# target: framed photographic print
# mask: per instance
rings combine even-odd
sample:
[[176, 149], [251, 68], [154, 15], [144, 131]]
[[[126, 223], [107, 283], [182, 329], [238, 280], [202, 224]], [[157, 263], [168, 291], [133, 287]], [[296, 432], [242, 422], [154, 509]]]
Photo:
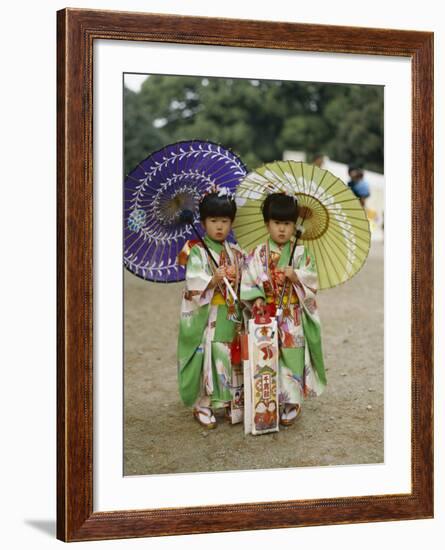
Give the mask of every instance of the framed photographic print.
[[[433, 517], [433, 367], [432, 363], [433, 235], [433, 34], [423, 32], [67, 9], [58, 11], [58, 537], [63, 541], [90, 540], [424, 518]], [[193, 209], [210, 190], [210, 174], [229, 174], [234, 187], [263, 166], [273, 171], [274, 160], [278, 169], [311, 166], [311, 176], [331, 174], [345, 183], [354, 205], [350, 224], [365, 214], [366, 229], [358, 223], [356, 249], [363, 248], [363, 262], [349, 282], [339, 274], [339, 237], [334, 235], [329, 254], [317, 265], [327, 386], [321, 392], [303, 363], [303, 380], [293, 373], [306, 398], [295, 423], [286, 405], [292, 397], [281, 397], [270, 406], [271, 371], [261, 377], [264, 403], [255, 402], [254, 426], [260, 430], [274, 422], [276, 405], [282, 420], [278, 429], [256, 436], [236, 421], [241, 392], [212, 400], [217, 429], [208, 429], [206, 417], [192, 412], [187, 383], [177, 371], [176, 353], [180, 321], [181, 298], [191, 291], [184, 283], [185, 271], [176, 260], [190, 239], [201, 239], [206, 218], [180, 243], [167, 235], [163, 221], [192, 187], [186, 176], [194, 171], [206, 184], [193, 186]], [[223, 347], [214, 350], [213, 391], [225, 376]], [[356, 183], [364, 174], [368, 190], [361, 196]], [[287, 308], [308, 296], [289, 294]], [[234, 233], [240, 242], [240, 224], [235, 217]], [[307, 244], [316, 257], [323, 246]], [[144, 238], [141, 229], [151, 230], [152, 240]], [[307, 311], [314, 313], [315, 301], [307, 302]], [[282, 382], [282, 396], [293, 391]], [[157, 257], [156, 268], [146, 260]]]

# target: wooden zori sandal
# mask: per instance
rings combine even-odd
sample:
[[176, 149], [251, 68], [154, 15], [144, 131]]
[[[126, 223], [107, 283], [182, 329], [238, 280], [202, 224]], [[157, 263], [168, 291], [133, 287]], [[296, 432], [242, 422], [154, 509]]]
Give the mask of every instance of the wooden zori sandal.
[[201, 426], [207, 429], [212, 429], [216, 428], [217, 424], [216, 423], [216, 419], [211, 409], [207, 407], [198, 407], [193, 410], [193, 416], [198, 422]]
[[232, 424], [232, 416], [231, 411], [231, 407], [230, 405], [224, 407], [224, 418], [228, 423]]
[[301, 405], [297, 404], [286, 404], [284, 407], [280, 417], [280, 424], [284, 426], [290, 426], [298, 419], [301, 414]]

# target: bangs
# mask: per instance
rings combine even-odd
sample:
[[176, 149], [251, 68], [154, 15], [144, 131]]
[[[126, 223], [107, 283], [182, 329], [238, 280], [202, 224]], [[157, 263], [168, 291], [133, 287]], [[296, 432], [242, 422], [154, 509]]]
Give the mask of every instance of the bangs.
[[235, 201], [231, 198], [224, 195], [220, 196], [216, 193], [210, 193], [204, 197], [199, 206], [200, 218], [203, 222], [206, 218], [213, 217], [229, 217], [233, 223], [237, 209]]
[[298, 204], [296, 198], [280, 193], [275, 193], [267, 196], [262, 206], [263, 219], [266, 223], [272, 219], [280, 221], [289, 221], [296, 222], [298, 217]]

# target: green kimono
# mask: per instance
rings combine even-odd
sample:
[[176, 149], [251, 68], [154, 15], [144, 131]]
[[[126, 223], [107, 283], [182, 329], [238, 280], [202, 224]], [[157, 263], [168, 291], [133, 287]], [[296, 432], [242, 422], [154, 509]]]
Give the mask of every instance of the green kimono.
[[[303, 245], [296, 247], [292, 266], [298, 278], [298, 283], [294, 284], [287, 281], [283, 313], [278, 319], [279, 355], [279, 403], [301, 404], [307, 395], [320, 395], [326, 386], [326, 379], [321, 340], [321, 328], [316, 301], [317, 279], [316, 266], [313, 258]], [[284, 281], [282, 270], [289, 262], [292, 243], [288, 242], [282, 248], [269, 238], [267, 242], [256, 247], [247, 258], [241, 284], [241, 299], [249, 305], [260, 296], [270, 305], [278, 306]]]
[[[237, 336], [237, 323], [231, 318], [240, 318], [238, 306], [233, 305], [223, 282], [215, 288], [207, 288], [213, 276], [214, 269], [205, 249], [200, 243], [196, 243], [190, 251], [186, 267], [186, 283], [181, 306], [178, 345], [178, 379], [180, 396], [185, 405], [218, 408], [230, 402], [235, 392], [240, 391], [242, 382], [234, 376], [231, 353], [232, 345]], [[205, 235], [204, 240], [212, 252], [213, 256], [219, 265], [231, 265], [236, 275], [231, 282], [235, 292], [239, 292], [240, 270], [243, 255], [241, 250], [234, 244], [215, 242]]]

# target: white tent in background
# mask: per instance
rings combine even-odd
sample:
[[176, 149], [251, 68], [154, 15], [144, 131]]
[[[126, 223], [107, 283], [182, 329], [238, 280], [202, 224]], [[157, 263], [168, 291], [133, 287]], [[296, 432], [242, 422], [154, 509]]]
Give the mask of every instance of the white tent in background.
[[[370, 191], [370, 196], [366, 201], [366, 208], [370, 222], [372, 233], [372, 240], [379, 241], [383, 240], [384, 199], [384, 175], [373, 171], [364, 170], [364, 179], [369, 183]], [[331, 172], [346, 183], [349, 181], [348, 169], [348, 165], [331, 160], [328, 156], [324, 156], [323, 168]], [[283, 151], [283, 160], [306, 161], [306, 153], [298, 151]]]

